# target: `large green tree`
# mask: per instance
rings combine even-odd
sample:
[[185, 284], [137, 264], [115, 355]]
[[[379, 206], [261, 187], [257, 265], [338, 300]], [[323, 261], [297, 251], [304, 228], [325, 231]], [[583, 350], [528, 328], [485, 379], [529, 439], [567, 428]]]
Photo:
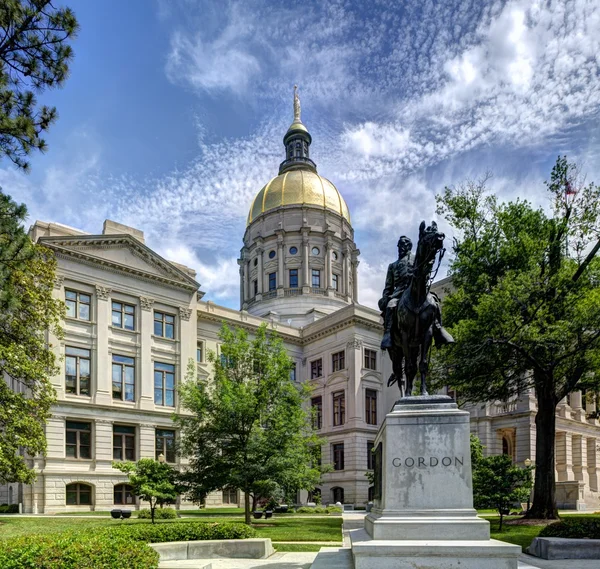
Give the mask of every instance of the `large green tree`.
[[178, 416], [177, 420], [181, 427], [181, 452], [190, 458], [189, 467], [182, 478], [190, 498], [197, 502], [202, 501], [207, 493], [216, 489], [230, 487], [241, 489], [245, 494], [245, 521], [250, 524], [250, 494], [260, 494], [268, 482], [277, 484], [286, 490], [311, 489], [320, 482], [320, 474], [317, 459], [320, 442], [311, 427], [311, 416], [305, 405], [309, 389], [290, 380], [291, 362], [279, 337], [264, 325], [257, 329], [252, 339], [243, 329], [223, 327], [220, 333], [220, 354], [209, 353], [209, 361], [214, 365], [214, 378], [208, 383], [197, 380], [194, 366], [180, 390], [181, 405], [187, 411]]
[[26, 215], [25, 206], [16, 204], [0, 191], [0, 482], [19, 482], [30, 483], [36, 478], [27, 461], [27, 455], [32, 456], [45, 452], [46, 446], [44, 426], [50, 415], [50, 407], [54, 399], [54, 392], [49, 378], [58, 372], [55, 356], [48, 342], [49, 332], [58, 338], [62, 337], [61, 321], [65, 304], [52, 298], [55, 275], [56, 261], [50, 251], [31, 242], [22, 225]]
[[502, 204], [486, 191], [485, 180], [447, 189], [438, 199], [438, 213], [445, 216], [456, 232], [450, 273], [455, 290], [444, 301], [445, 324], [449, 325], [456, 342], [450, 349], [439, 352], [436, 366], [439, 380], [454, 386], [465, 401], [505, 400], [533, 386], [537, 400], [535, 480], [533, 503], [528, 516], [534, 518], [556, 518], [555, 504], [554, 455], [556, 407], [560, 400], [576, 389], [598, 386], [600, 378], [600, 260], [596, 255], [600, 246], [600, 189], [592, 183], [584, 183], [576, 166], [559, 156], [546, 185], [552, 205], [550, 214], [522, 200]]
[[78, 30], [78, 24], [74, 14], [68, 7], [56, 8], [50, 0], [1, 0], [0, 5], [0, 157], [4, 155], [20, 168], [28, 171], [29, 165], [26, 159], [32, 149], [45, 150], [46, 144], [42, 135], [57, 118], [56, 108], [45, 106], [38, 107], [35, 95], [49, 88], [61, 86], [68, 76], [69, 66], [74, 54], [68, 41], [74, 38]]

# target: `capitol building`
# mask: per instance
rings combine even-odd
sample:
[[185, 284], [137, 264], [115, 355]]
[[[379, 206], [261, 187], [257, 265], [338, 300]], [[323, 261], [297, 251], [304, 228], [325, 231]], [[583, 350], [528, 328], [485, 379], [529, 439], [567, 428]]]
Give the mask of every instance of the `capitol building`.
[[[265, 322], [280, 335], [293, 362], [292, 380], [311, 384], [315, 426], [325, 440], [321, 459], [333, 467], [312, 493], [301, 492], [297, 501], [308, 502], [320, 494], [323, 503], [338, 502], [362, 507], [373, 497], [366, 474], [373, 467], [371, 450], [379, 427], [398, 395], [397, 387], [385, 387], [392, 368], [388, 356], [379, 349], [383, 329], [379, 311], [360, 305], [357, 274], [360, 252], [355, 242], [350, 210], [334, 184], [320, 175], [310, 153], [312, 137], [300, 118], [299, 104], [283, 140], [286, 155], [277, 174], [258, 193], [250, 205], [239, 259], [240, 311], [205, 301], [193, 269], [165, 259], [145, 244], [143, 231], [107, 219], [98, 234], [90, 234], [53, 222], [36, 221], [29, 232], [32, 239], [53, 250], [59, 264], [53, 295], [67, 306], [63, 339], [48, 338], [60, 359], [61, 372], [51, 379], [58, 398], [46, 427], [48, 455], [32, 460], [38, 477], [33, 485], [11, 484], [0, 487], [0, 503], [22, 504], [23, 513], [109, 510], [115, 507], [145, 507], [132, 494], [125, 475], [112, 467], [113, 460], [159, 459], [183, 468], [186, 461], [174, 452], [178, 434], [171, 417], [180, 410], [176, 386], [184, 380], [189, 361], [194, 360], [199, 378], [210, 380], [209, 350], [219, 354], [219, 331], [223, 323], [253, 332]], [[600, 425], [586, 410], [580, 394], [574, 394], [559, 407], [557, 442], [558, 507], [598, 507]], [[478, 434], [489, 453], [508, 453], [516, 463], [535, 458], [535, 399], [529, 393], [514, 401], [485, 403], [471, 407], [472, 431]], [[236, 488], [226, 488], [208, 495], [206, 507], [238, 505], [244, 500]], [[177, 508], [198, 507], [181, 500]]]

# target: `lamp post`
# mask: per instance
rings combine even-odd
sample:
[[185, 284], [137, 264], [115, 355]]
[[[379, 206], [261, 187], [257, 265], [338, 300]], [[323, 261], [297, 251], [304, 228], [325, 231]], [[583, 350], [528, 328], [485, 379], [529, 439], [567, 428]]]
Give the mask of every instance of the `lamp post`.
[[158, 462], [162, 464], [163, 463], [165, 462], [165, 458], [164, 454], [160, 453], [158, 457]]
[[[529, 513], [530, 507], [531, 491], [531, 487], [530, 489], [527, 501], [527, 513]], [[524, 460], [524, 463], [527, 468], [531, 467], [532, 463], [531, 459], [529, 458], [528, 458]], [[530, 481], [531, 479], [531, 472], [530, 474]]]

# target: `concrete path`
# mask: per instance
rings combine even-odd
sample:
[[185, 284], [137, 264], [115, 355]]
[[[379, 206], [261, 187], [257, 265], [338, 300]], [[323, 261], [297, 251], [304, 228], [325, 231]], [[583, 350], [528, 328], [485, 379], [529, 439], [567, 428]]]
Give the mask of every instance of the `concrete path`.
[[600, 560], [546, 560], [523, 554], [520, 559], [519, 569], [529, 569], [533, 568], [538, 569], [598, 569], [600, 566]]
[[256, 569], [260, 568], [271, 569], [310, 569], [317, 554], [316, 552], [277, 552], [268, 559], [259, 560], [255, 559], [217, 559], [174, 561], [165, 561], [160, 563], [159, 569], [203, 569], [210, 565], [212, 569]]

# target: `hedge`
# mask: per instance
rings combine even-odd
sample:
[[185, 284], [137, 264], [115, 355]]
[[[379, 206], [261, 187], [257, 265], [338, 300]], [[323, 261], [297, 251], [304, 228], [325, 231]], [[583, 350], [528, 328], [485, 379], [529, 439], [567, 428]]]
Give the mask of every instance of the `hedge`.
[[[155, 519], [177, 519], [178, 515], [176, 510], [173, 508], [157, 508], [155, 511]], [[146, 508], [147, 509], [142, 509], [137, 513], [137, 518], [142, 519], [151, 519], [151, 510]]]
[[26, 536], [9, 540], [0, 541], [0, 569], [158, 569], [159, 555], [147, 544], [159, 542], [201, 540], [242, 539], [256, 536], [256, 531], [245, 524], [193, 522], [158, 523], [156, 524], [145, 523], [123, 524], [80, 531], [73, 530], [46, 535]]
[[302, 514], [325, 514], [342, 513], [342, 508], [334, 506], [329, 506], [325, 507], [321, 506], [310, 507], [304, 506], [297, 509], [295, 513]]
[[180, 541], [204, 540], [242, 539], [256, 537], [256, 531], [251, 527], [241, 523], [217, 523], [195, 522], [177, 522], [175, 523], [145, 524], [126, 524], [108, 528], [104, 531], [109, 535], [123, 537], [135, 541], [141, 541], [149, 543]]
[[600, 539], [600, 518], [595, 517], [587, 519], [566, 519], [562, 521], [548, 525], [539, 533], [539, 537], [583, 538]]
[[19, 508], [18, 504], [13, 504], [9, 505], [7, 504], [3, 504], [1, 505], [0, 506], [0, 514], [5, 514], [18, 513], [19, 509]]
[[0, 568], [5, 569], [158, 569], [159, 555], [150, 546], [125, 538], [102, 533], [94, 535], [90, 532], [79, 532], [71, 531], [48, 535], [25, 536], [0, 542]]

